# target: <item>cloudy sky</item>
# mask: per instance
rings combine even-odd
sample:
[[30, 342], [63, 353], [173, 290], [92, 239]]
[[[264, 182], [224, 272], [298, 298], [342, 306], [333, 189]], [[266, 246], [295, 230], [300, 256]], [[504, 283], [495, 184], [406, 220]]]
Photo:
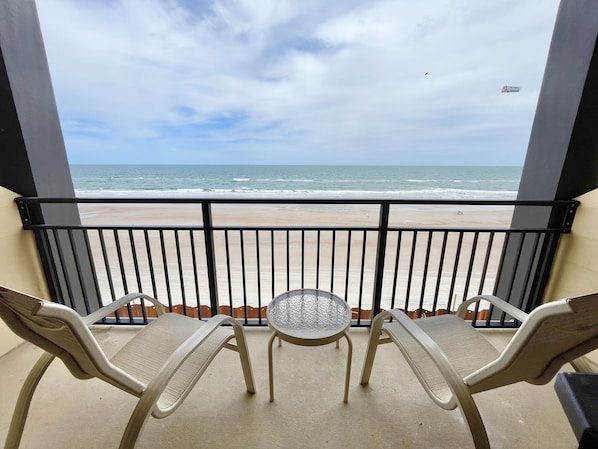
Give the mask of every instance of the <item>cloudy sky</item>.
[[[70, 163], [297, 164], [461, 165], [523, 165], [559, 0], [168, 0], [36, 0]], [[500, 93], [503, 85], [520, 86], [520, 93]]]

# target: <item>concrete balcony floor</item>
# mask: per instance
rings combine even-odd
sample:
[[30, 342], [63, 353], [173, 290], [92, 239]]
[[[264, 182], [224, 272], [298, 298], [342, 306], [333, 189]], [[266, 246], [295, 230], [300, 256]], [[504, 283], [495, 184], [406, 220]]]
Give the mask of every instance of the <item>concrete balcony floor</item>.
[[[368, 329], [351, 329], [350, 334], [354, 344], [349, 403], [342, 402], [347, 345], [343, 338], [338, 350], [334, 344], [320, 347], [300, 347], [285, 343], [280, 347], [274, 346], [275, 402], [269, 403], [267, 347], [269, 332], [266, 328], [249, 328], [247, 333], [257, 390], [255, 396], [246, 393], [238, 357], [234, 352], [223, 350], [179, 410], [165, 420], [149, 419], [137, 443], [137, 448], [340, 448], [474, 448], [459, 411], [444, 411], [432, 403], [394, 345], [385, 345], [379, 348], [370, 384], [364, 388], [358, 384], [368, 336]], [[42, 381], [33, 400], [22, 442], [21, 448], [116, 448], [137, 399], [98, 380], [81, 381], [72, 377], [60, 361], [54, 361]], [[493, 449], [576, 448], [577, 442], [551, 384], [538, 387], [522, 383], [475, 395]], [[26, 343], [0, 358], [0, 441], [4, 441], [15, 401], [24, 378], [40, 354], [40, 350]], [[98, 339], [110, 354], [136, 330], [136, 328], [97, 328]], [[510, 330], [486, 331], [488, 339], [501, 350], [511, 335]]]

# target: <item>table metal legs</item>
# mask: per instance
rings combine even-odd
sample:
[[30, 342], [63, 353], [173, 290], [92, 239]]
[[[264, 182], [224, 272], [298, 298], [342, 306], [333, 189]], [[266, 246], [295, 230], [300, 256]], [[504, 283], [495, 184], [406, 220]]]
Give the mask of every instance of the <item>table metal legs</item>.
[[[273, 375], [273, 369], [272, 350], [272, 346], [275, 339], [277, 335], [277, 332], [273, 332], [269, 340], [268, 349], [269, 376], [270, 402], [273, 402], [274, 398]], [[279, 343], [280, 346], [280, 340]]]
[[[344, 397], [344, 403], [348, 403], [348, 398], [350, 379], [352, 355], [352, 351], [353, 347], [352, 342], [347, 332], [345, 330], [344, 335], [348, 344], [348, 348], [346, 370], [345, 382]], [[270, 402], [274, 402], [274, 392], [273, 369], [272, 347], [274, 341], [277, 336], [277, 332], [273, 332], [269, 340], [268, 347], [269, 380]], [[336, 347], [339, 347], [339, 340], [336, 341]]]
[[[350, 378], [351, 367], [352, 353], [352, 342], [347, 332], [345, 330], [344, 335], [347, 340], [348, 344], [347, 364], [346, 371], [345, 387], [344, 398], [344, 403], [348, 403], [348, 398]], [[337, 348], [338, 346], [338, 339], [337, 341]]]

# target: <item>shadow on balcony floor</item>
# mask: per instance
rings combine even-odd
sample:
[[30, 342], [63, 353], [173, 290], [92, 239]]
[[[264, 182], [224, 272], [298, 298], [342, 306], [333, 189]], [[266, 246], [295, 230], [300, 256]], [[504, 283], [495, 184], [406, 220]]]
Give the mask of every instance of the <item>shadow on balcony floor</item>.
[[[361, 388], [359, 380], [368, 334], [366, 329], [351, 329], [354, 346], [349, 403], [343, 404], [346, 345], [343, 339], [339, 350], [334, 344], [314, 348], [294, 346], [286, 343], [274, 348], [275, 402], [269, 403], [267, 348], [269, 333], [264, 327], [247, 330], [257, 390], [255, 395], [246, 394], [240, 366], [236, 353], [225, 351], [218, 356], [181, 408], [168, 418], [161, 420], [150, 418], [137, 444], [138, 448], [327, 448], [473, 448], [473, 443], [458, 411], [447, 412], [434, 405], [425, 393], [394, 345], [385, 345], [379, 349], [370, 385]], [[46, 374], [33, 401], [21, 448], [116, 448], [136, 399], [98, 380], [81, 381], [73, 378], [59, 361], [54, 361]], [[538, 387], [520, 383], [475, 396], [493, 448], [576, 448], [577, 443], [551, 384]], [[1, 384], [0, 389], [0, 441], [4, 441], [13, 407], [21, 384], [41, 351], [28, 344], [24, 344], [0, 359]], [[134, 328], [101, 328], [96, 331], [109, 354], [135, 332]], [[487, 331], [488, 339], [501, 349], [510, 336], [509, 331]]]

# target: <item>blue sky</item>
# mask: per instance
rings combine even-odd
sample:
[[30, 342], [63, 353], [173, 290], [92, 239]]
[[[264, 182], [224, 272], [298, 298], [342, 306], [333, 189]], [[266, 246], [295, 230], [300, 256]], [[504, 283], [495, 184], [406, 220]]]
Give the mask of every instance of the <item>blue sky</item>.
[[[559, 0], [430, 0], [426, 1], [330, 0], [36, 0], [68, 156], [70, 163], [284, 164], [467, 165], [523, 165]], [[503, 85], [521, 86], [520, 93], [500, 93]]]

